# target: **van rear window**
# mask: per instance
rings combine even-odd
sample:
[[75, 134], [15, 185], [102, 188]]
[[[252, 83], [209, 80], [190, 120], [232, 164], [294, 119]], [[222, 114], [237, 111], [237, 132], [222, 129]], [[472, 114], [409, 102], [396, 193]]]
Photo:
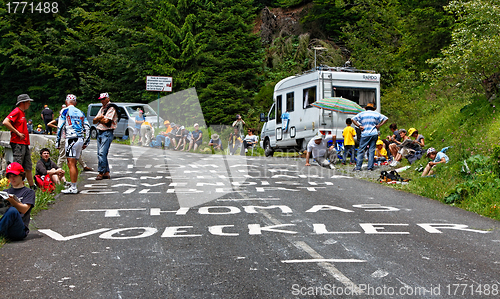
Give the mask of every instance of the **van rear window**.
[[102, 106], [91, 106], [90, 113], [90, 115], [88, 116], [95, 117]]

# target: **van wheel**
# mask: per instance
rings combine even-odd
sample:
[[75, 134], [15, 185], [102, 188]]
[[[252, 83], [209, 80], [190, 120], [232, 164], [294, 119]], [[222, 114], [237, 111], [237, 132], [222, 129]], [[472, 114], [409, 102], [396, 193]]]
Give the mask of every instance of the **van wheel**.
[[97, 130], [95, 128], [91, 128], [90, 135], [90, 136], [92, 139], [96, 139], [97, 137]]
[[267, 138], [264, 142], [264, 152], [266, 157], [272, 157], [274, 153], [274, 151], [270, 145], [270, 142]]

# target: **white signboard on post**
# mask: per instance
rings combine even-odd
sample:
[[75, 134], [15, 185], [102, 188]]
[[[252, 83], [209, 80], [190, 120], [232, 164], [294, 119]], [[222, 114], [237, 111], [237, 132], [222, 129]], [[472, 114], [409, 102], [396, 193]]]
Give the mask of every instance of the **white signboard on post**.
[[160, 91], [172, 92], [172, 77], [158, 76], [147, 76], [146, 89], [148, 91], [157, 91], [162, 92]]

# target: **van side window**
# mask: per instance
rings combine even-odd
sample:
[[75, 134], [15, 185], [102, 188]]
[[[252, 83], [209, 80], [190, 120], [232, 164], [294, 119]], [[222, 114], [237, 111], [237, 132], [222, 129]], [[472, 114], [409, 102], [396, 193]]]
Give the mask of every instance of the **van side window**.
[[280, 95], [276, 97], [276, 123], [278, 124], [282, 123], [281, 116], [283, 112], [282, 111], [282, 95]]
[[275, 118], [275, 105], [273, 104], [268, 115], [269, 119], [270, 120], [274, 120]]
[[316, 86], [304, 89], [303, 90], [303, 109], [313, 107], [310, 105], [316, 101]]
[[291, 93], [287, 93], [286, 98], [286, 112], [287, 110], [289, 112], [294, 111], [294, 94], [293, 92]]
[[90, 116], [95, 117], [100, 109], [101, 109], [102, 106], [91, 106], [90, 112]]
[[335, 92], [333, 96], [346, 98], [358, 104], [363, 107], [370, 103], [376, 103], [376, 89], [368, 88], [357, 88], [343, 87], [333, 86], [332, 90]]

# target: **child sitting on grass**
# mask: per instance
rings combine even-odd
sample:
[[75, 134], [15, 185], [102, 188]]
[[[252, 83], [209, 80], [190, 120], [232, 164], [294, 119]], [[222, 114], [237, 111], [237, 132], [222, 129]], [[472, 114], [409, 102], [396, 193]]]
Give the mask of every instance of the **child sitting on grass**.
[[388, 155], [387, 151], [384, 147], [384, 143], [382, 140], [378, 140], [376, 143], [375, 156], [374, 154], [375, 159], [373, 160], [377, 163], [380, 162], [384, 162], [388, 160]]
[[427, 157], [431, 159], [432, 159], [432, 161], [428, 163], [424, 170], [422, 174], [422, 177], [432, 176], [434, 173], [433, 168], [438, 164], [444, 163], [448, 163], [449, 159], [449, 157], [443, 152], [437, 152], [435, 148], [429, 148], [427, 151]]

